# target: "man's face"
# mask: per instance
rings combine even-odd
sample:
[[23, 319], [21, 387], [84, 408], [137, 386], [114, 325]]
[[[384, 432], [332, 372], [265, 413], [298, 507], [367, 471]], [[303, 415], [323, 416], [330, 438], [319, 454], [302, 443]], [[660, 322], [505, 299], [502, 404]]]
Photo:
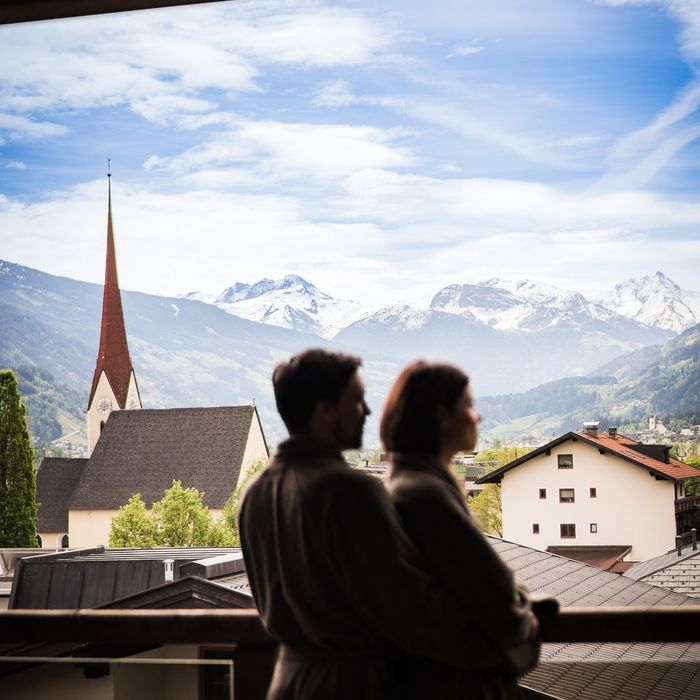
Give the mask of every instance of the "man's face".
[[364, 384], [358, 372], [356, 372], [344, 388], [334, 409], [334, 414], [332, 422], [332, 431], [334, 440], [340, 450], [361, 448], [364, 423], [366, 418], [370, 414], [370, 410], [365, 401], [365, 389]]

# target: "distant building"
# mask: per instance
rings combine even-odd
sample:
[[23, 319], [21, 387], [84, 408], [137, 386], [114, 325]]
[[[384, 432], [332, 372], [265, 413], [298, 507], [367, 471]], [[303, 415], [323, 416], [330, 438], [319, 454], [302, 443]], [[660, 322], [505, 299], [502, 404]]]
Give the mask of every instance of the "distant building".
[[215, 517], [221, 517], [226, 502], [252, 464], [269, 456], [257, 409], [253, 406], [126, 410], [113, 412], [107, 421], [92, 456], [88, 460], [67, 503], [70, 547], [86, 547], [107, 544], [111, 520], [134, 493], [139, 492], [148, 509], [157, 500], [161, 499], [174, 480], [180, 480], [185, 487], [194, 487], [204, 494], [203, 501]]
[[112, 519], [134, 493], [139, 493], [149, 509], [175, 481], [180, 480], [184, 487], [194, 487], [204, 494], [203, 501], [215, 517], [221, 516], [226, 502], [253, 463], [269, 456], [257, 409], [250, 405], [206, 408], [143, 409], [128, 346], [117, 271], [111, 208], [111, 179], [108, 175], [108, 213], [105, 275], [99, 348], [86, 410], [88, 445], [88, 459], [44, 458], [38, 473], [39, 533], [43, 546], [53, 548], [107, 545]]
[[69, 547], [69, 533], [68, 501], [72, 495], [87, 463], [88, 459], [76, 459], [45, 457], [42, 462], [37, 477], [38, 527], [39, 547], [58, 549]]
[[586, 547], [584, 562], [600, 557], [590, 549], [601, 546], [618, 548], [620, 560], [626, 552], [630, 561], [642, 561], [662, 554], [674, 546], [676, 534], [685, 531], [692, 509], [698, 507], [685, 498], [684, 481], [699, 475], [698, 470], [670, 457], [668, 446], [641, 444], [621, 435], [613, 428], [606, 434], [598, 433], [597, 423], [587, 423], [585, 431], [569, 432], [479, 479], [479, 483], [500, 483], [502, 487], [503, 535], [507, 539], [544, 550], [549, 547], [567, 547], [567, 556], [572, 556], [573, 548]]

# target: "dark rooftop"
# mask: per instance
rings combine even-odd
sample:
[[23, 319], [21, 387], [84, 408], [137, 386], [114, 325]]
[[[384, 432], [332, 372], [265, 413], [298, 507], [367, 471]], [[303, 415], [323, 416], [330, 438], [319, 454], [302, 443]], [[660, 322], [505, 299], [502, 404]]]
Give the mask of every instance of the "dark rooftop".
[[37, 475], [37, 500], [39, 504], [38, 517], [38, 532], [43, 533], [68, 533], [68, 510], [67, 503], [73, 493], [88, 460], [47, 457], [42, 460]]
[[115, 509], [124, 504], [137, 491], [148, 507], [163, 497], [163, 493], [177, 480], [204, 493], [203, 501], [209, 508], [222, 508], [236, 487], [251, 426], [257, 415], [253, 406], [128, 410], [111, 412], [90, 459], [68, 504], [70, 509]]
[[243, 570], [243, 558], [240, 548], [169, 548], [145, 550], [133, 549], [108, 549], [98, 547], [93, 549], [73, 550], [23, 558], [16, 568], [10, 605], [13, 609], [71, 609], [100, 607], [128, 597], [140, 594], [166, 584], [165, 560], [173, 560], [173, 582], [187, 577], [208, 578], [223, 578], [238, 574]]

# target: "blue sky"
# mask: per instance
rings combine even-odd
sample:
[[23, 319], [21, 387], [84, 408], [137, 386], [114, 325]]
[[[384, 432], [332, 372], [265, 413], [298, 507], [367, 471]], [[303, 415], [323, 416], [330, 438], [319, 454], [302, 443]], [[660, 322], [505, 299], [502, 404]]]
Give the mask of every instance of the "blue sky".
[[103, 268], [106, 197], [105, 160], [112, 157], [114, 212], [122, 287], [156, 293], [216, 292], [233, 283], [298, 272], [330, 294], [373, 304], [426, 301], [442, 286], [494, 277], [541, 280], [598, 297], [618, 282], [662, 270], [684, 287], [696, 290], [700, 247], [700, 0], [641, 1], [521, 0], [410, 2], [242, 1], [54, 22], [0, 27], [0, 257], [57, 274], [99, 282]]

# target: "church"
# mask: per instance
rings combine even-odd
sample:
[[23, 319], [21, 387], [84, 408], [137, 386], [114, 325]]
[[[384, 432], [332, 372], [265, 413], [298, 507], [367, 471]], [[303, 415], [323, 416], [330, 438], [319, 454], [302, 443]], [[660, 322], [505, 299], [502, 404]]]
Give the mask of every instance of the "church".
[[215, 518], [221, 516], [226, 502], [253, 463], [270, 456], [256, 407], [252, 405], [161, 409], [144, 409], [129, 349], [117, 271], [115, 240], [112, 227], [111, 172], [108, 176], [108, 211], [105, 276], [99, 346], [86, 412], [88, 459], [44, 458], [37, 474], [38, 526], [41, 547], [50, 548], [107, 546], [112, 519], [134, 493], [140, 493], [148, 508], [163, 496], [174, 480], [180, 480], [184, 487], [195, 487], [203, 494], [203, 501]]

